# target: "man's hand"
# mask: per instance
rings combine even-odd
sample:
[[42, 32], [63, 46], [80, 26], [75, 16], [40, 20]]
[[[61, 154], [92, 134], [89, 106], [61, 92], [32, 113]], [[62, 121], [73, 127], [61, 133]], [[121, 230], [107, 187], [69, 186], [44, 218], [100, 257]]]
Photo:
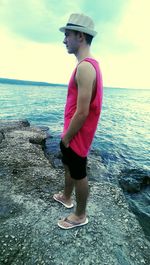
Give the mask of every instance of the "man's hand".
[[67, 135], [65, 135], [63, 139], [62, 137], [62, 142], [65, 147], [68, 148], [69, 146], [69, 138], [68, 140]]

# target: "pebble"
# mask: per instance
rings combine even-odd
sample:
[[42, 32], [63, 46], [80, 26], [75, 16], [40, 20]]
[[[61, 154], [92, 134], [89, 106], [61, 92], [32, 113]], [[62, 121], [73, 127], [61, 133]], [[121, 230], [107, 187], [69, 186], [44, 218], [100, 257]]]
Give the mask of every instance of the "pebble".
[[134, 258], [135, 258], [135, 253], [131, 253], [130, 256]]

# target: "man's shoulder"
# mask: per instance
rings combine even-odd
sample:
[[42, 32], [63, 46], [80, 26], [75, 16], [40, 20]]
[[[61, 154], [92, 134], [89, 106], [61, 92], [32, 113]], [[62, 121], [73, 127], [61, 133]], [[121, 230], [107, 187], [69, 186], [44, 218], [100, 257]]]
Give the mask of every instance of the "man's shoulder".
[[79, 63], [77, 67], [77, 72], [83, 74], [81, 73], [85, 74], [86, 72], [86, 74], [91, 73], [95, 74], [95, 68], [94, 67], [90, 62], [86, 61], [83, 61]]

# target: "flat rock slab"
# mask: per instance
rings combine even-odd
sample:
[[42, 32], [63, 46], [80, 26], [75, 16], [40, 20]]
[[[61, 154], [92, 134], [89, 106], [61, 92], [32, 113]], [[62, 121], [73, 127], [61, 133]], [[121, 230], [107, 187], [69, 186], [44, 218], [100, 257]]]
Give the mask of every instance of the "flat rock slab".
[[[54, 193], [63, 189], [63, 175], [64, 173], [62, 169], [54, 169], [45, 156], [41, 145], [46, 138], [46, 134], [39, 129], [24, 126], [8, 130], [3, 126], [4, 137], [0, 145], [0, 246], [0, 264], [25, 265], [40, 265], [44, 264], [49, 265], [95, 265], [135, 265], [150, 264], [150, 244], [146, 239], [142, 230], [134, 214], [130, 212], [129, 208], [124, 197], [122, 190], [115, 185], [103, 182], [90, 182], [90, 196], [88, 204], [88, 210], [89, 224], [83, 227], [65, 231], [61, 229], [57, 226], [58, 219], [67, 216], [71, 211], [54, 201], [52, 197]], [[32, 144], [30, 138], [38, 139], [36, 138], [44, 139], [39, 143]]]
[[17, 128], [28, 127], [30, 126], [30, 122], [29, 124], [28, 120], [0, 120], [0, 131], [7, 131], [11, 130], [11, 131], [15, 129], [15, 128], [19, 129]]

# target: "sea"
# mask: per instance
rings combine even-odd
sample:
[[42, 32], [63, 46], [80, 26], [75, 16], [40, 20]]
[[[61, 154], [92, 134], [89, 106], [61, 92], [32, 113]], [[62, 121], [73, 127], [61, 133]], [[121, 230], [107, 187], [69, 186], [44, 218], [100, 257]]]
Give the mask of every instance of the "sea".
[[[148, 240], [150, 240], [150, 151], [150, 117], [149, 112], [150, 108], [150, 89], [136, 89], [114, 88], [106, 87], [104, 90], [102, 111], [96, 134], [93, 142], [89, 156], [94, 166], [93, 167], [91, 181], [104, 181], [119, 185], [122, 189], [124, 193], [129, 206], [136, 216]], [[67, 92], [67, 86], [62, 85], [49, 85], [45, 86], [41, 85], [0, 84], [0, 119], [14, 120], [23, 119], [27, 119], [31, 125], [40, 126], [41, 128], [48, 127], [48, 131], [49, 137], [46, 142], [46, 152], [54, 155], [58, 152], [60, 137], [63, 126], [63, 118], [65, 103]]]

